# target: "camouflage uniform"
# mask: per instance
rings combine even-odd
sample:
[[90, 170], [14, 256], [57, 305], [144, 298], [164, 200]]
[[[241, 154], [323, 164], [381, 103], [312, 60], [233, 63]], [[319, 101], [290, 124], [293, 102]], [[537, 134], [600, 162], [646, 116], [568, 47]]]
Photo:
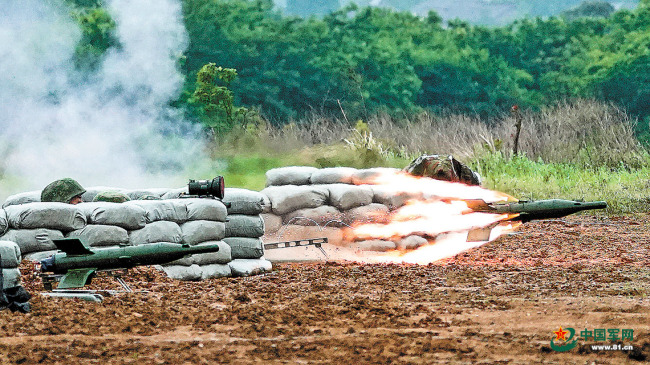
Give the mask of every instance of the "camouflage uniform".
[[41, 193], [41, 202], [56, 202], [69, 203], [74, 198], [86, 192], [86, 191], [76, 180], [69, 178], [66, 178], [58, 180], [51, 183], [44, 188]]
[[161, 200], [163, 199], [158, 196], [150, 194], [145, 194], [141, 196], [136, 200]]
[[117, 191], [104, 191], [99, 193], [93, 198], [93, 202], [101, 201], [108, 202], [121, 203], [132, 200], [125, 194]]
[[429, 177], [434, 179], [455, 182], [460, 182], [469, 185], [481, 185], [480, 176], [469, 168], [451, 156], [429, 155], [422, 155], [415, 160], [403, 170], [415, 176]]

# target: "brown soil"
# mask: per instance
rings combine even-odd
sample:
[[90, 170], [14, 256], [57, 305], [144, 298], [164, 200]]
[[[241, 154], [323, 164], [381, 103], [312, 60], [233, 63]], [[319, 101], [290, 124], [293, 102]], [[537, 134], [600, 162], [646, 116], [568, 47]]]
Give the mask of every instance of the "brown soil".
[[[150, 267], [132, 269], [125, 279], [133, 288], [150, 292], [109, 296], [101, 303], [43, 297], [37, 276], [23, 263], [25, 287], [34, 295], [29, 315], [0, 311], [0, 364], [124, 363], [128, 364], [297, 363], [422, 363], [511, 364], [554, 363], [607, 364], [638, 363], [650, 360], [650, 215], [601, 218], [585, 216], [526, 224], [515, 234], [429, 266], [406, 265], [376, 265], [328, 262], [275, 265], [273, 273], [254, 277], [214, 279], [202, 282], [174, 282]], [[549, 345], [559, 327], [573, 327], [579, 332], [585, 329], [633, 329], [633, 340], [596, 342], [579, 339], [577, 347], [567, 352], [555, 352]], [[591, 351], [590, 344], [613, 344], [634, 345], [634, 351]], [[117, 288], [111, 278], [99, 278], [92, 283], [92, 288]]]

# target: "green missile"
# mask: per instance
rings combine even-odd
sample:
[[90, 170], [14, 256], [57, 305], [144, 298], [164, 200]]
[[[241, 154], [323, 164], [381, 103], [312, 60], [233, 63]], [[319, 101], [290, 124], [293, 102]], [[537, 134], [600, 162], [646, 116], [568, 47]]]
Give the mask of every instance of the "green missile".
[[607, 208], [607, 203], [603, 201], [589, 202], [585, 202], [557, 199], [549, 199], [551, 200], [528, 201], [521, 201], [514, 203], [487, 203], [482, 200], [467, 200], [468, 207], [474, 211], [499, 214], [518, 214], [518, 216], [511, 219], [525, 223], [534, 220], [555, 218], [559, 218], [585, 210], [599, 209], [603, 209]]
[[97, 270], [106, 270], [125, 269], [143, 265], [155, 265], [170, 262], [191, 254], [215, 252], [219, 250], [219, 244], [209, 244], [198, 246], [165, 242], [140, 245], [90, 249], [81, 241], [77, 238], [52, 240], [60, 251], [41, 261], [41, 271], [57, 274], [64, 274], [58, 285], [58, 289], [79, 288], [88, 284]]

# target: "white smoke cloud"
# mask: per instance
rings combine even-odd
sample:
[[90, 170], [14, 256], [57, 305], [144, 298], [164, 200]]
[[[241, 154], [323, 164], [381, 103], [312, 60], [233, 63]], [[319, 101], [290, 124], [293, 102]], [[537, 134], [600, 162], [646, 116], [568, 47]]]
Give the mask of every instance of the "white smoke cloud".
[[63, 3], [39, 0], [1, 1], [0, 22], [0, 156], [5, 175], [24, 182], [20, 189], [40, 189], [53, 180], [64, 177], [73, 177], [86, 186], [99, 185], [123, 187], [175, 186], [181, 182], [184, 164], [194, 160], [191, 156], [200, 156], [202, 146], [197, 129], [182, 120], [182, 114], [167, 105], [178, 96], [184, 78], [177, 68], [177, 59], [187, 45], [187, 36], [183, 25], [180, 1], [173, 0], [114, 0], [108, 2], [107, 8], [117, 25], [116, 32], [120, 47], [108, 51], [96, 73], [90, 77], [80, 77], [73, 64], [73, 54], [82, 34]]

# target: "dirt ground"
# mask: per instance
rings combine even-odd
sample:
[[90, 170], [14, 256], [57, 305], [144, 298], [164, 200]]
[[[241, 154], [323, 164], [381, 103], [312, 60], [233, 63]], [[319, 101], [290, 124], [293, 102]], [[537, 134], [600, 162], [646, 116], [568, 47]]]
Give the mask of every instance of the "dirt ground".
[[[202, 282], [175, 282], [150, 267], [132, 269], [125, 279], [133, 288], [150, 292], [113, 295], [98, 303], [39, 296], [40, 284], [27, 262], [23, 264], [25, 287], [34, 295], [29, 315], [0, 311], [0, 363], [5, 364], [185, 364], [242, 363], [400, 363], [527, 364], [531, 363], [606, 364], [642, 363], [650, 360], [650, 215], [623, 217], [572, 216], [565, 219], [530, 223], [519, 228], [517, 233], [431, 265], [375, 265], [340, 262], [276, 264], [272, 273], [253, 277], [215, 279]], [[633, 329], [633, 340], [599, 342], [579, 338], [576, 347], [566, 352], [557, 352], [549, 346], [560, 326], [578, 331], [600, 329]], [[591, 344], [634, 346], [633, 351], [592, 351]], [[97, 278], [92, 288], [116, 288], [111, 278]]]

